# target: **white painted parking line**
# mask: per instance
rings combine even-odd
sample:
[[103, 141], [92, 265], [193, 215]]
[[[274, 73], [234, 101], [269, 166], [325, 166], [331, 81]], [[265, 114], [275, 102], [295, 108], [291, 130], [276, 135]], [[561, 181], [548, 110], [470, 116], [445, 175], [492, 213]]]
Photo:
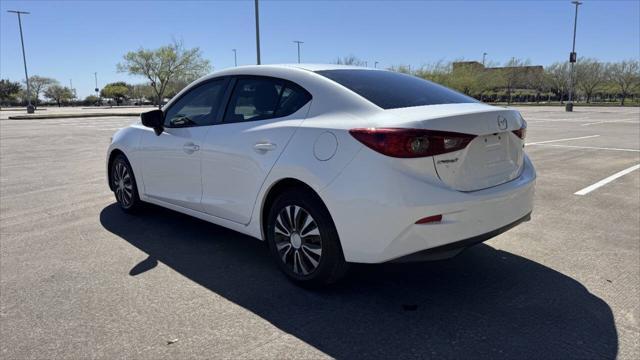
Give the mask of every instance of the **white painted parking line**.
[[583, 139], [598, 137], [601, 135], [591, 135], [589, 136], [577, 137], [571, 138], [567, 138], [559, 139], [544, 141], [530, 143], [526, 143], [527, 146], [532, 145], [536, 145], [549, 143], [567, 141]]
[[574, 193], [576, 195], [585, 195], [619, 178], [640, 168], [640, 163], [610, 176], [596, 183]]
[[552, 147], [567, 148], [584, 149], [605, 150], [613, 151], [634, 152], [640, 152], [640, 150], [636, 149], [618, 148], [599, 147], [583, 146], [562, 145], [558, 144], [540, 144], [540, 146], [547, 146]]
[[612, 120], [610, 121], [602, 121], [587, 123], [581, 124], [581, 126], [588, 126], [601, 124], [614, 123], [627, 123], [640, 124], [640, 122], [636, 121], [628, 120]]

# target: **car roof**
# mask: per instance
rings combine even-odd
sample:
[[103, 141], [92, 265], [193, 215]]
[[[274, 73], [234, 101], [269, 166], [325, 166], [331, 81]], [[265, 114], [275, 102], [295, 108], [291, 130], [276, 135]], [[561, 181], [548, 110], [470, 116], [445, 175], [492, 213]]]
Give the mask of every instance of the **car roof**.
[[380, 69], [357, 66], [352, 65], [332, 64], [308, 63], [303, 64], [283, 64], [269, 65], [271, 66], [284, 67], [282, 68], [293, 67], [313, 71], [336, 70], [343, 69], [348, 69], [371, 70], [380, 70]]
[[299, 64], [274, 64], [252, 65], [247, 65], [223, 69], [215, 72], [212, 75], [223, 73], [228, 74], [242, 74], [243, 72], [261, 69], [263, 70], [268, 69], [293, 70], [305, 70], [314, 72], [318, 71], [331, 70], [349, 69], [356, 70], [354, 69], [363, 70], [382, 70], [380, 69], [349, 65], [331, 64]]
[[293, 82], [301, 86], [313, 94], [314, 98], [321, 99], [325, 99], [324, 103], [329, 104], [335, 109], [342, 108], [377, 109], [381, 109], [359, 95], [330, 79], [314, 72], [318, 71], [327, 70], [352, 69], [359, 69], [373, 71], [383, 71], [379, 69], [345, 65], [331, 64], [270, 64], [268, 65], [252, 65], [233, 67], [216, 71], [193, 82], [183, 89], [168, 103], [164, 106], [167, 108], [184, 93], [204, 82], [218, 77], [229, 76], [241, 76], [245, 75], [254, 76], [268, 76], [285, 79]]

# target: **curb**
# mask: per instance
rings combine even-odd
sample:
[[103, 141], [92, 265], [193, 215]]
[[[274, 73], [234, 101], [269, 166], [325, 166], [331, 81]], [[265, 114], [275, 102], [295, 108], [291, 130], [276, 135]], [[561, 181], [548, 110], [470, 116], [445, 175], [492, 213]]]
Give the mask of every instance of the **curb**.
[[21, 115], [9, 116], [8, 119], [13, 120], [19, 120], [42, 119], [51, 119], [74, 118], [97, 117], [106, 117], [123, 116], [125, 117], [138, 116], [142, 113], [84, 113], [82, 114], [52, 114], [44, 115], [46, 114], [38, 115]]

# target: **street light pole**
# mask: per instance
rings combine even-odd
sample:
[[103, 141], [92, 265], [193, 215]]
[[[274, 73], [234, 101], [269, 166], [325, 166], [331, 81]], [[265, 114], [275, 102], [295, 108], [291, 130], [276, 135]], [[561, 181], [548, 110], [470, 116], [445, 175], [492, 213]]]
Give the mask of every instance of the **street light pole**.
[[260, 45], [259, 24], [259, 9], [258, 0], [254, 0], [255, 10], [255, 16], [256, 36], [256, 41], [257, 61], [257, 65], [261, 64], [260, 49]]
[[70, 85], [70, 89], [72, 92], [75, 99], [76, 93], [75, 95], [75, 91], [73, 87], [72, 79], [69, 79]]
[[374, 68], [377, 68], [377, 64], [380, 62], [376, 61], [374, 63]]
[[101, 106], [101, 99], [99, 93], [98, 83], [97, 76], [97, 72], [94, 72], [95, 86], [96, 97], [98, 97], [98, 100]]
[[232, 49], [232, 50], [234, 54], [234, 63], [237, 68], [237, 51], [236, 49]]
[[19, 25], [20, 35], [22, 50], [23, 59], [27, 90], [27, 113], [31, 114], [35, 112], [35, 107], [31, 103], [31, 96], [29, 79], [27, 69], [26, 57], [25, 52], [24, 46], [23, 33], [21, 23], [21, 14], [31, 14], [28, 12], [12, 10], [8, 10], [9, 13], [13, 13], [17, 14]]
[[487, 53], [485, 52], [483, 52], [483, 54], [482, 65], [485, 66], [485, 62]]
[[304, 43], [305, 42], [294, 40], [296, 41], [292, 41], [297, 44], [297, 48], [298, 62], [299, 63], [301, 62], [300, 57], [300, 44]]
[[575, 4], [574, 28], [573, 35], [573, 40], [572, 51], [570, 54], [570, 84], [569, 89], [568, 100], [565, 109], [568, 113], [573, 111], [573, 99], [575, 76], [574, 69], [574, 65], [577, 59], [577, 56], [575, 50], [576, 34], [577, 26], [578, 6], [583, 3], [579, 1], [572, 1], [572, 4]]

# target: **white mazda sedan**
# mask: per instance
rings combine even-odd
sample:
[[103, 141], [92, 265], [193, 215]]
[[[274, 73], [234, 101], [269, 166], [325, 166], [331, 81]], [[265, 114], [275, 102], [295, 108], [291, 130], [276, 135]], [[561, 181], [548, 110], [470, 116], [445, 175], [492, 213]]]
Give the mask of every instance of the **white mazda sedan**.
[[286, 276], [301, 284], [329, 284], [344, 276], [349, 263], [373, 263], [441, 259], [456, 255], [465, 248], [491, 238], [531, 218], [536, 174], [523, 149], [527, 124], [516, 110], [486, 105], [447, 88], [413, 76], [383, 70], [333, 65], [295, 65], [244, 66], [214, 73], [190, 84], [161, 109], [142, 114], [141, 122], [117, 131], [107, 152], [108, 183], [123, 211], [133, 211], [145, 203], [153, 203], [267, 241], [273, 256]]

